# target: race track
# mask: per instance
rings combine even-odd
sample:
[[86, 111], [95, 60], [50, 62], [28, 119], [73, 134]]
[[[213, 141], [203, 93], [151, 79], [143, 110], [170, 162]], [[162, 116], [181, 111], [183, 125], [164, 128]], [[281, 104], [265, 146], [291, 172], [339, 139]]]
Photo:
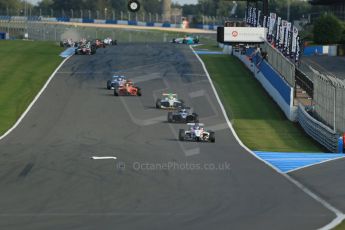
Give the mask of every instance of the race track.
[[[201, 65], [189, 47], [169, 44], [123, 44], [116, 47], [99, 50], [95, 56], [74, 56], [61, 68], [42, 95], [19, 126], [0, 143], [0, 229], [103, 229], [278, 229], [315, 229], [325, 225], [333, 219], [334, 215], [282, 176], [252, 156], [239, 145], [229, 129]], [[166, 112], [154, 109], [155, 100], [163, 92], [175, 92], [200, 114], [201, 122], [216, 131], [216, 143], [180, 143], [177, 139], [177, 130], [185, 125], [170, 125], [166, 123]], [[143, 97], [115, 97], [105, 87], [106, 80], [114, 73], [127, 75], [143, 89]], [[191, 170], [182, 167], [187, 164], [202, 166], [213, 164], [224, 170], [199, 169]], [[175, 169], [147, 169], [148, 164], [156, 163], [175, 164]], [[91, 156], [115, 156], [118, 160], [90, 160]], [[137, 169], [140, 164], [146, 168]], [[230, 169], [222, 167], [230, 165]]]

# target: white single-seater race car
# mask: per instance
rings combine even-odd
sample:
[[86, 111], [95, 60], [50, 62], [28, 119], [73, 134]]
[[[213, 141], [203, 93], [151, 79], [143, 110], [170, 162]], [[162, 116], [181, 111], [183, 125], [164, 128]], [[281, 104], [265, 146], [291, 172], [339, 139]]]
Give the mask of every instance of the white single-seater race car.
[[167, 118], [169, 123], [195, 123], [199, 122], [199, 116], [195, 113], [194, 112], [192, 113], [190, 108], [186, 107], [183, 107], [178, 110], [179, 111], [173, 112], [168, 112], [168, 116]]
[[161, 109], [176, 109], [184, 106], [184, 102], [183, 101], [178, 99], [176, 94], [168, 93], [170, 94], [162, 94], [162, 96], [166, 97], [163, 99], [157, 99], [156, 102], [156, 108]]
[[126, 81], [127, 80], [125, 76], [112, 76], [112, 79], [107, 81], [107, 89], [111, 90], [112, 89], [119, 88], [117, 87], [123, 86]]
[[215, 133], [212, 131], [207, 131], [203, 128], [204, 124], [200, 123], [188, 123], [187, 125], [189, 126], [189, 130], [180, 129], [179, 132], [179, 140], [182, 141], [187, 141], [206, 142], [215, 142]]
[[104, 39], [103, 42], [105, 45], [117, 45], [117, 40], [113, 40], [112, 38], [108, 37]]

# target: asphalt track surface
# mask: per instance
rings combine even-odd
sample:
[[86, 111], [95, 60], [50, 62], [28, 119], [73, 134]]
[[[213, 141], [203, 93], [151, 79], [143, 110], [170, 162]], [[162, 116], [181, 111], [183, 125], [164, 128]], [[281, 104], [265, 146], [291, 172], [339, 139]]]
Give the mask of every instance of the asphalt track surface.
[[[327, 55], [324, 55], [320, 56], [315, 56], [303, 57], [302, 62], [303, 60], [303, 63], [311, 66], [315, 69], [322, 73], [344, 80], [345, 78], [345, 57], [339, 56], [335, 57], [325, 56]], [[305, 69], [306, 72], [312, 74], [312, 73], [309, 69]]]
[[297, 171], [291, 173], [290, 175], [305, 185], [312, 190], [318, 192], [319, 196], [325, 198], [331, 204], [336, 205], [337, 208], [344, 213], [345, 211], [345, 196], [344, 177], [345, 159], [337, 159], [339, 160], [332, 161], [317, 165]]
[[[116, 47], [99, 50], [95, 56], [74, 56], [65, 63], [39, 99], [17, 128], [0, 142], [0, 229], [210, 229], [315, 229], [329, 223], [336, 216], [282, 176], [252, 156], [239, 145], [229, 129], [200, 63], [188, 47], [169, 44], [123, 44]], [[216, 131], [216, 143], [180, 143], [177, 139], [177, 130], [185, 125], [170, 125], [165, 122], [167, 112], [154, 109], [154, 101], [163, 92], [175, 92], [200, 114], [201, 121]], [[133, 79], [143, 90], [143, 97], [115, 97], [105, 87], [106, 80], [114, 73], [125, 75]], [[148, 170], [148, 163], [158, 163], [174, 164], [175, 169]], [[188, 170], [186, 164], [202, 168], [213, 163], [217, 167], [223, 167], [223, 170]], [[116, 156], [117, 160], [90, 160], [91, 156]], [[230, 170], [225, 168], [224, 164], [230, 164]], [[144, 164], [140, 170], [138, 164]]]

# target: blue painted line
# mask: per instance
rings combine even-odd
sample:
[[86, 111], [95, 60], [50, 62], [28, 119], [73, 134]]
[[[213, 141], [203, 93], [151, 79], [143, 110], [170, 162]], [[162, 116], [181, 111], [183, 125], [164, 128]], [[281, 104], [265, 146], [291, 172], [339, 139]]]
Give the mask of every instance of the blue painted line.
[[298, 153], [268, 152], [254, 151], [254, 154], [261, 159], [273, 166], [279, 170], [284, 173], [304, 167], [309, 166], [327, 161], [345, 157], [345, 154], [323, 153]]
[[74, 54], [75, 50], [75, 48], [73, 47], [71, 47], [67, 49], [60, 54], [61, 57], [66, 58]]
[[204, 55], [216, 55], [225, 54], [223, 52], [219, 51], [196, 51], [197, 54]]

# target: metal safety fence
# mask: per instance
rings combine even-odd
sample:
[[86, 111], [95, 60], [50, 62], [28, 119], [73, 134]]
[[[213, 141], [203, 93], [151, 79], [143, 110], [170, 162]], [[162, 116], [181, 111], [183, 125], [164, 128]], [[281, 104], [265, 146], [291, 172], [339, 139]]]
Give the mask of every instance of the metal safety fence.
[[278, 50], [272, 46], [272, 45], [267, 42], [266, 42], [261, 45], [261, 47], [262, 51], [267, 53], [267, 58], [268, 62], [275, 70], [279, 72], [284, 79], [289, 83], [291, 87], [295, 87], [295, 65]]
[[314, 69], [310, 67], [312, 71], [313, 75], [314, 93], [313, 97], [314, 109], [316, 114], [320, 120], [338, 132], [341, 133], [345, 132], [345, 85], [344, 80], [339, 79], [335, 77], [323, 74]]
[[0, 20], [0, 31], [7, 32], [9, 33], [11, 38], [23, 38], [25, 33], [28, 35], [28, 39], [48, 41], [58, 41], [71, 38], [74, 40], [78, 40], [82, 38], [89, 39], [102, 38], [111, 37], [121, 42], [142, 42], [146, 43], [155, 42], [167, 42], [177, 37], [183, 36], [183, 33], [173, 32], [167, 32], [148, 30], [141, 30], [126, 28], [127, 29], [113, 28], [89, 27], [58, 24], [54, 24], [46, 22], [32, 21], [14, 21]]

